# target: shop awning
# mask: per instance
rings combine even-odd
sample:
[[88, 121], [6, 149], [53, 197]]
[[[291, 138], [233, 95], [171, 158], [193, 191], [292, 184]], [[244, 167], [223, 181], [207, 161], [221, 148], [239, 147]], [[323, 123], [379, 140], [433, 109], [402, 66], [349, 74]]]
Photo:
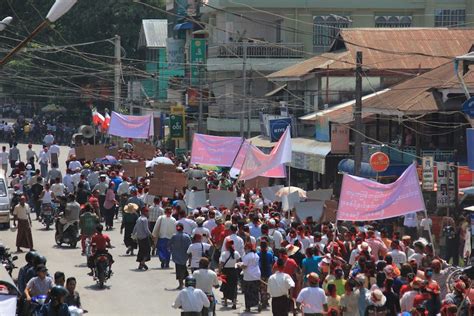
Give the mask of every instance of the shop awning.
[[271, 91], [266, 94], [265, 93], [265, 97], [270, 97], [275, 95], [283, 90], [287, 87], [287, 84], [285, 84]]
[[180, 23], [175, 25], [174, 28], [175, 32], [177, 30], [188, 30], [193, 29], [193, 23], [191, 22], [183, 22], [185, 23]]
[[291, 166], [294, 168], [325, 174], [325, 162], [326, 156], [331, 152], [331, 146], [330, 142], [320, 142], [312, 139], [302, 138], [292, 138], [292, 159]]
[[[291, 167], [304, 170], [325, 174], [325, 159], [331, 150], [331, 144], [328, 142], [321, 142], [307, 138], [292, 138], [292, 160]], [[261, 148], [266, 153], [270, 152], [271, 148], [275, 146], [276, 142], [270, 142], [269, 138], [260, 135], [249, 139], [251, 143], [257, 147]]]
[[249, 139], [249, 140], [251, 143], [253, 145], [260, 148], [271, 148], [275, 146], [276, 144], [276, 142], [271, 142], [269, 138], [261, 135], [254, 137]]

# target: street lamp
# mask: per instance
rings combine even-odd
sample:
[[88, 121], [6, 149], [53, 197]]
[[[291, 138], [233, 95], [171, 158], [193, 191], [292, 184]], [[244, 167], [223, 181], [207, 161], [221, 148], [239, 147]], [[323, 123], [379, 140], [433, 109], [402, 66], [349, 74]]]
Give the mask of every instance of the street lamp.
[[46, 27], [50, 24], [55, 22], [72, 8], [77, 1], [78, 0], [56, 0], [47, 15], [45, 20], [41, 24], [37, 26], [35, 30], [30, 34], [11, 51], [0, 61], [0, 66], [5, 65], [10, 59], [14, 55], [20, 50], [40, 32]]
[[5, 30], [8, 25], [10, 24], [13, 19], [11, 16], [7, 16], [9, 17], [5, 17], [1, 22], [0, 20], [0, 32]]

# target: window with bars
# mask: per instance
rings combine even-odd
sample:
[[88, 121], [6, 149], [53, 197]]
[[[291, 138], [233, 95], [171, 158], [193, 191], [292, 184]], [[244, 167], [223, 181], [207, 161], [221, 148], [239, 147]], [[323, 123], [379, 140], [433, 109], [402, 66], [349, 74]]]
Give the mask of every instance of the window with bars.
[[463, 9], [440, 9], [435, 11], [435, 27], [458, 27], [465, 26], [466, 20], [466, 11]]
[[412, 25], [412, 17], [410, 16], [376, 16], [375, 19], [375, 27], [380, 28], [394, 28], [411, 27]]
[[341, 28], [346, 28], [350, 27], [351, 21], [349, 17], [345, 16], [338, 16], [333, 14], [325, 16], [313, 16], [313, 44], [315, 52], [323, 52], [327, 51], [329, 47], [335, 39], [338, 33]]

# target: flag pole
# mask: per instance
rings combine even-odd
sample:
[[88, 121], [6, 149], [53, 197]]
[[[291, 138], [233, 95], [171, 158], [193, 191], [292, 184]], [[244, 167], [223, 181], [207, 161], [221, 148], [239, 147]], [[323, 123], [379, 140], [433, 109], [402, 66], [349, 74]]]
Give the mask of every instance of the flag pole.
[[[245, 142], [245, 138], [242, 137], [242, 140], [236, 155], [233, 160], [231, 167], [231, 168], [233, 167], [236, 160], [237, 160], [237, 156], [238, 157], [244, 143]], [[240, 172], [239, 175], [240, 177]]]
[[288, 165], [288, 199], [288, 205], [289, 209], [288, 212], [288, 220], [291, 220], [291, 209], [289, 203], [289, 198], [291, 194], [291, 165]]

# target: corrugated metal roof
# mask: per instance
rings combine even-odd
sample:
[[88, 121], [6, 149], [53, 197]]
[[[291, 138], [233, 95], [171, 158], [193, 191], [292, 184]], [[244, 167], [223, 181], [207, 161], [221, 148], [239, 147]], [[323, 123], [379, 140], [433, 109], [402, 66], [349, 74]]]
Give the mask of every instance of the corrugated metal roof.
[[162, 48], [166, 47], [166, 43], [168, 27], [168, 21], [165, 19], [148, 19], [146, 20], [142, 20], [142, 26], [140, 34], [139, 43], [138, 47], [157, 48]]
[[437, 28], [351, 28], [342, 30], [339, 34], [340, 41], [344, 41], [345, 51], [321, 54], [296, 65], [268, 75], [268, 79], [289, 78], [297, 80], [306, 75], [319, 70], [326, 70], [327, 66], [332, 70], [341, 70], [354, 68], [355, 59], [357, 51], [363, 51], [363, 65], [369, 69], [386, 70], [427, 70], [435, 68], [447, 62], [449, 58], [437, 57], [429, 57], [412, 54], [417, 53], [435, 56], [441, 56], [453, 58], [460, 55], [466, 54], [474, 43], [474, 28], [459, 29]]
[[[435, 90], [439, 87], [442, 89], [447, 88], [462, 88], [455, 73], [452, 62], [449, 62], [435, 69], [391, 87], [382, 97], [376, 97], [363, 101], [363, 108], [375, 112], [391, 111], [400, 112], [407, 114], [423, 113], [441, 110], [442, 103], [435, 94]], [[474, 88], [474, 70], [470, 70], [464, 77], [467, 85]]]

